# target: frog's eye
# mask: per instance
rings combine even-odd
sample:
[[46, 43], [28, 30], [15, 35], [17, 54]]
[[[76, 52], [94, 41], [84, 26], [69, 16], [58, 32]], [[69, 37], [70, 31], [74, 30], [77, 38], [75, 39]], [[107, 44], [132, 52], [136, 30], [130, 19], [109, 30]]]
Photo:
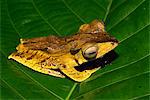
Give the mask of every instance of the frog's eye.
[[87, 59], [91, 59], [96, 58], [98, 50], [98, 47], [94, 46], [90, 47], [86, 49], [83, 51], [82, 50], [83, 56]]

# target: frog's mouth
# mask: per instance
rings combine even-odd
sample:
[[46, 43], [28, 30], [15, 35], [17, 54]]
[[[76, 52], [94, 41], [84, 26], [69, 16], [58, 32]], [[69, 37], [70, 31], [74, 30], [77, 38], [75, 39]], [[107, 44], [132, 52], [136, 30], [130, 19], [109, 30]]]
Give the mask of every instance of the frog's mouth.
[[75, 68], [76, 70], [81, 72], [85, 70], [89, 70], [100, 67], [102, 68], [106, 66], [104, 65], [111, 64], [111, 62], [115, 60], [118, 56], [118, 54], [113, 50], [109, 52], [102, 57], [92, 60], [89, 61], [81, 64], [80, 65], [77, 61], [78, 65], [79, 66], [75, 66]]

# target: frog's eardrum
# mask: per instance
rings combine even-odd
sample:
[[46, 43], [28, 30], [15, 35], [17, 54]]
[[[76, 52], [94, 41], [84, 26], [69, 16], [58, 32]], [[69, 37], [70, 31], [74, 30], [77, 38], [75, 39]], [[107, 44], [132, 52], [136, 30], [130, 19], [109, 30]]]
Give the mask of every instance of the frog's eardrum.
[[[22, 64], [36, 71], [58, 77], [65, 78], [65, 75], [66, 76], [76, 81], [81, 82], [90, 77], [92, 73], [93, 73], [102, 67], [104, 66], [97, 64], [96, 64], [99, 59], [99, 63], [104, 64], [102, 58], [105, 57], [106, 62], [108, 61], [106, 55], [107, 55], [111, 56], [110, 52], [118, 45], [118, 41], [107, 33], [104, 28], [104, 24], [101, 21], [95, 20], [88, 24], [84, 24], [80, 27], [78, 32], [75, 35], [62, 38], [62, 37], [51, 36], [27, 39], [20, 39], [20, 44], [16, 47], [17, 51], [13, 53], [8, 57], [12, 59], [13, 59]], [[88, 64], [90, 63], [96, 63], [94, 64]]]

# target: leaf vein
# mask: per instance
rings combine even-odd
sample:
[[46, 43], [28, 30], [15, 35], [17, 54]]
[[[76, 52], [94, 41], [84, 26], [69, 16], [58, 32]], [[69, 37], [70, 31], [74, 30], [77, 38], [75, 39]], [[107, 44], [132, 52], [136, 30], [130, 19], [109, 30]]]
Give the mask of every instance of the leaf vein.
[[78, 83], [74, 83], [74, 84], [67, 96], [65, 100], [69, 100], [69, 99], [72, 94]]
[[144, 3], [145, 0], [142, 1], [134, 8], [128, 13], [123, 17], [121, 17], [123, 18], [118, 21], [107, 30], [108, 31], [109, 31], [118, 24], [120, 23], [127, 17], [135, 11], [140, 5]]
[[34, 80], [32, 81], [38, 84], [38, 85], [53, 95], [61, 100], [63, 100], [63, 98], [62, 98], [56, 94], [51, 90], [50, 90], [37, 81], [25, 72], [21, 69], [15, 64], [13, 62], [13, 64], [19, 68], [19, 70], [20, 70], [27, 76], [32, 80]]
[[105, 11], [106, 9], [101, 5], [96, 1], [98, 0], [93, 0], [93, 2], [94, 2], [101, 8]]
[[105, 74], [107, 74], [120, 69], [128, 66], [138, 62], [144, 59], [149, 56], [150, 56], [150, 54], [146, 54], [148, 55], [142, 57], [139, 59], [129, 63], [121, 66], [108, 71], [102, 73], [97, 75], [94, 77], [84, 82], [87, 82], [95, 79]]
[[134, 97], [129, 99], [130, 100], [134, 100], [142, 98], [148, 96], [150, 96], [150, 93], [143, 95]]
[[48, 22], [48, 20], [44, 17], [36, 6], [34, 0], [32, 0], [33, 7], [34, 7], [37, 12], [40, 16], [45, 22], [46, 23], [54, 30], [54, 33], [55, 31], [57, 35], [60, 36], [62, 35], [53, 27], [55, 26], [52, 26], [52, 24]]
[[128, 77], [118, 81], [113, 82], [109, 84], [105, 85], [101, 87], [99, 87], [97, 88], [82, 94], [76, 97], [77, 98], [78, 98], [84, 95], [97, 90], [100, 89], [113, 85], [118, 83], [124, 81], [137, 77], [141, 76], [142, 75], [150, 73], [150, 71], [147, 71], [145, 72], [131, 76], [132, 77]]
[[11, 89], [24, 100], [26, 100], [20, 93], [9, 84], [4, 80], [2, 78], [1, 81], [2, 81]]
[[86, 21], [84, 20], [74, 11], [73, 10], [67, 3], [65, 0], [62, 0], [62, 1], [69, 10], [79, 19], [81, 19], [79, 20], [83, 23], [86, 23]]
[[105, 22], [110, 11], [110, 10], [113, 0], [110, 0], [110, 2], [107, 8], [107, 10], [104, 17], [103, 21]]
[[130, 35], [120, 41], [120, 43], [121, 43], [126, 40], [137, 34], [137, 33], [141, 31], [149, 25], [150, 25], [150, 24], [146, 24], [148, 25], [143, 25], [145, 26], [141, 28], [137, 30], [137, 31]]
[[122, 2], [117, 6], [111, 9], [111, 13], [116, 9], [127, 1], [128, 0], [122, 0]]
[[10, 18], [10, 22], [12, 26], [17, 33], [20, 38], [21, 38], [21, 34], [20, 33], [16, 27], [10, 15], [10, 13], [8, 9], [8, 1], [6, 0], [6, 9], [8, 14], [9, 20]]

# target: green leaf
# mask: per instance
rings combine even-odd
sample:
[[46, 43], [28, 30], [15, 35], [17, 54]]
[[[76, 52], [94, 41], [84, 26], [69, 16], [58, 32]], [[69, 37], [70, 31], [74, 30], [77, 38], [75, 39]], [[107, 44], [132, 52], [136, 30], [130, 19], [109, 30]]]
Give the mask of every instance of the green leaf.
[[[1, 94], [0, 98], [3, 100], [8, 99], [43, 99], [47, 100], [60, 99], [73, 99], [94, 100], [105, 99], [103, 100], [112, 99], [135, 99], [148, 100], [150, 95], [149, 80], [150, 76], [149, 65], [149, 39], [150, 17], [149, 13], [150, 9], [149, 7], [150, 3], [149, 0], [8, 0], [1, 0], [1, 33], [0, 40], [1, 76]], [[95, 19], [103, 20], [106, 26], [106, 30], [112, 35], [116, 37], [120, 42], [119, 46], [115, 50], [120, 56], [111, 64], [93, 74], [90, 78], [85, 81], [81, 83], [77, 83], [71, 80], [67, 79], [63, 79], [50, 76], [36, 72], [14, 61], [7, 59], [8, 55], [15, 51], [15, 47], [19, 44], [19, 38], [28, 38], [44, 36], [53, 35], [61, 36], [65, 36], [73, 34], [77, 31], [80, 25], [90, 22]]]

